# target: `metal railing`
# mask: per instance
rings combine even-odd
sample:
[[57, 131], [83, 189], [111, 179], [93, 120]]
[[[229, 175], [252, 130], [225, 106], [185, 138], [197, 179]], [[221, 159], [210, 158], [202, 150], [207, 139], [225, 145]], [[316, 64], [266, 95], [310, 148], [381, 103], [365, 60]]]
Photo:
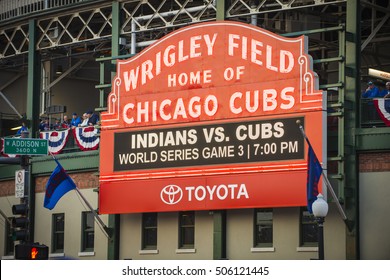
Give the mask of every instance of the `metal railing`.
[[360, 127], [364, 128], [367, 127], [385, 127], [386, 125], [381, 118], [378, 113], [373, 103], [372, 99], [362, 98], [360, 100], [360, 109], [361, 107], [360, 116]]
[[93, 0], [0, 0], [0, 22], [3, 21], [32, 14], [33, 13], [39, 12], [71, 5], [76, 4], [82, 2], [90, 2]]

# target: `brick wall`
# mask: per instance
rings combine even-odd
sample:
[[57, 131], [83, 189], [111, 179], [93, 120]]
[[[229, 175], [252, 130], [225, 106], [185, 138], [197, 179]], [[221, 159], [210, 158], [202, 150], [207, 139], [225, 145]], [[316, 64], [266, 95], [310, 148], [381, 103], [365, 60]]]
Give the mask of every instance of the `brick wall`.
[[[99, 178], [95, 174], [95, 172], [84, 172], [86, 173], [68, 174], [73, 180], [78, 188], [80, 189], [97, 188], [99, 185]], [[14, 196], [15, 188], [15, 180], [6, 181], [0, 182], [0, 196]], [[46, 184], [50, 176], [46, 176], [42, 177], [36, 177], [36, 192], [44, 192]]]
[[[97, 188], [99, 185], [99, 180], [98, 176], [94, 175], [96, 173], [94, 172], [85, 172], [87, 173], [83, 173], [69, 174], [69, 175], [73, 180], [78, 188], [80, 189]], [[49, 176], [45, 177], [37, 177], [36, 180], [36, 192], [44, 192], [46, 184], [49, 178]]]
[[15, 180], [11, 180], [9, 181], [4, 181], [0, 182], [0, 197], [13, 196], [15, 195]]
[[359, 172], [385, 172], [390, 171], [390, 153], [367, 153], [365, 154], [360, 154], [359, 157]]

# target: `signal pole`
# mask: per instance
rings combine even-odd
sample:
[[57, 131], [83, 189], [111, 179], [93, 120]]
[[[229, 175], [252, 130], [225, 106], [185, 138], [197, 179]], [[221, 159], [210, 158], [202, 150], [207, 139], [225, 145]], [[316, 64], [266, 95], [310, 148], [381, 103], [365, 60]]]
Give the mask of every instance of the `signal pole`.
[[[43, 139], [33, 139], [28, 138], [30, 132], [21, 132], [21, 138], [27, 138], [29, 139], [7, 139], [8, 144], [5, 141], [5, 152], [9, 154], [17, 154], [21, 157], [9, 158], [0, 158], [0, 164], [9, 164], [20, 165], [22, 170], [16, 171], [15, 182], [15, 197], [20, 198], [20, 204], [12, 205], [12, 213], [19, 216], [13, 217], [12, 222], [14, 241], [19, 241], [20, 243], [15, 245], [14, 255], [15, 259], [48, 259], [49, 254], [49, 250], [48, 246], [34, 242], [34, 229], [35, 195], [34, 183], [32, 181], [30, 169], [30, 155], [47, 155], [48, 151], [48, 140], [44, 141]], [[19, 150], [17, 150], [17, 144], [23, 142], [39, 142], [39, 149], [32, 151], [22, 151], [24, 154], [18, 154]]]

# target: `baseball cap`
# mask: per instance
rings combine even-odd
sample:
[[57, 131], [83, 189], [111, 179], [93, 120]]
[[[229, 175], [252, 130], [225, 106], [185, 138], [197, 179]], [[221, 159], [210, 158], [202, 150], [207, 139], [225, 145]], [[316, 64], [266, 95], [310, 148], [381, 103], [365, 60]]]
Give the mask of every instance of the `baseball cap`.
[[71, 115], [77, 115], [77, 113], [75, 112]]
[[371, 81], [370, 81], [366, 84], [371, 85], [374, 83]]

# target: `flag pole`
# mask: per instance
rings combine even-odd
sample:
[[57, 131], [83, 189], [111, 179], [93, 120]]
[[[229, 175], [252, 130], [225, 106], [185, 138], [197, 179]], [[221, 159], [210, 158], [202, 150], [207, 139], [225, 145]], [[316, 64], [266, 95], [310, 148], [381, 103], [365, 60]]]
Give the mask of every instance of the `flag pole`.
[[[322, 171], [322, 173], [327, 189], [331, 194], [337, 206], [339, 212], [342, 217], [343, 220], [350, 231], [351, 231], [352, 227], [351, 221], [349, 220], [348, 219], [340, 203], [338, 198], [335, 193], [332, 186], [325, 173], [323, 169]], [[307, 136], [306, 135], [300, 120], [297, 120], [296, 123], [298, 125], [301, 132], [308, 144], [310, 144], [310, 142]]]
[[112, 229], [108, 228], [104, 223], [97, 213], [95, 209], [93, 209], [93, 208], [84, 196], [77, 187], [75, 189], [77, 193], [78, 193], [92, 213], [99, 224], [102, 226], [105, 233], [108, 239], [109, 237], [109, 240], [112, 236]]
[[0, 214], [9, 225], [11, 227], [12, 227], [12, 223], [11, 222], [2, 210], [0, 208]]
[[[112, 232], [113, 233], [111, 228], [107, 227], [99, 216], [95, 209], [93, 209], [93, 207], [91, 205], [80, 191], [76, 185], [75, 191], [79, 194], [79, 195], [87, 206], [94, 216], [96, 220], [102, 227], [103, 231], [109, 240], [112, 236]], [[57, 160], [54, 155], [50, 152], [49, 152], [52, 157], [56, 162]]]

